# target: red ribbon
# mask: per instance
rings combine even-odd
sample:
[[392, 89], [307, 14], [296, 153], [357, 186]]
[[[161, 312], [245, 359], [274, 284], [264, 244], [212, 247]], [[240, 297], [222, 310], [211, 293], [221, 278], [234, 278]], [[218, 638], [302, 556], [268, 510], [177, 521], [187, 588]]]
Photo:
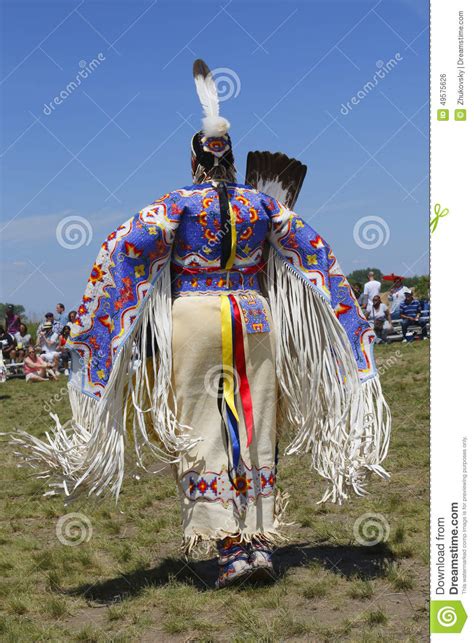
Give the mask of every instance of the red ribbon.
[[234, 295], [230, 294], [229, 297], [232, 307], [235, 324], [234, 325], [234, 361], [240, 382], [240, 395], [244, 414], [247, 436], [247, 448], [251, 444], [253, 436], [253, 407], [249, 383], [246, 371], [245, 354], [244, 341], [240, 309]]

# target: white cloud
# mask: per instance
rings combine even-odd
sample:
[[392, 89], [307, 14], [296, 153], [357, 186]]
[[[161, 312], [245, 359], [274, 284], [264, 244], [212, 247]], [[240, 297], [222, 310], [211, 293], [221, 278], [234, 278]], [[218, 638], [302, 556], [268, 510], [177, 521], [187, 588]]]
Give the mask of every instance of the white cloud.
[[27, 310], [41, 316], [45, 309], [53, 309], [56, 302], [61, 300], [68, 309], [75, 308], [80, 300], [92, 265], [100, 246], [107, 234], [127, 219], [127, 215], [102, 211], [88, 215], [87, 220], [91, 222], [92, 232], [91, 244], [75, 250], [62, 247], [58, 242], [56, 235], [56, 229], [60, 221], [71, 214], [70, 210], [59, 212], [18, 218], [9, 224], [2, 233], [1, 264], [0, 301], [12, 301], [23, 304]]
[[[19, 242], [23, 244], [45, 240], [51, 240], [52, 243], [56, 244], [56, 229], [61, 220], [68, 216], [75, 214], [72, 210], [66, 210], [61, 212], [38, 215], [34, 215], [26, 217], [19, 217], [10, 223], [6, 222], [2, 228], [2, 243], [5, 244], [9, 242]], [[110, 213], [105, 214], [100, 212], [90, 214], [84, 217], [90, 222], [93, 230], [94, 236], [100, 233], [100, 237], [97, 241], [98, 246], [103, 241], [103, 237], [115, 227], [119, 225], [126, 220], [127, 216], [120, 213]]]

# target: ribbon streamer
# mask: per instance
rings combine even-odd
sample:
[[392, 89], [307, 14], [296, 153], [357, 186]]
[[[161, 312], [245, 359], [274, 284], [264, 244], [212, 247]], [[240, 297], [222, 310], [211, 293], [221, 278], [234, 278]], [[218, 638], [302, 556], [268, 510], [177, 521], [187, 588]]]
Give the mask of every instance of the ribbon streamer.
[[[228, 268], [232, 252], [232, 224], [231, 220], [232, 212], [232, 208], [230, 205], [229, 198], [226, 186], [224, 182], [219, 182], [216, 187], [217, 194], [218, 194], [220, 213], [220, 224], [222, 236], [221, 241], [221, 268], [226, 269]], [[232, 268], [233, 260], [230, 266]]]
[[237, 387], [236, 378], [239, 383], [239, 390], [244, 417], [247, 439], [247, 449], [253, 441], [253, 407], [246, 366], [244, 338], [240, 308], [234, 295], [221, 295], [220, 303], [221, 308], [222, 362], [222, 372], [219, 386], [220, 396], [220, 410], [228, 432], [228, 442], [231, 446], [232, 452], [232, 469], [236, 474], [239, 463], [241, 452], [239, 430], [239, 417], [236, 406], [235, 396]]
[[231, 241], [230, 254], [226, 263], [225, 268], [229, 270], [233, 268], [234, 263], [236, 256], [237, 245], [236, 222], [236, 218], [234, 210], [232, 204], [229, 199], [228, 205], [229, 209], [229, 221], [231, 236]]
[[251, 444], [253, 436], [253, 408], [249, 382], [246, 371], [246, 367], [245, 350], [242, 323], [239, 306], [234, 295], [228, 295], [231, 303], [234, 321], [234, 337], [234, 356], [235, 368], [239, 377], [240, 385], [239, 389], [245, 421], [247, 436], [247, 448]]
[[232, 446], [233, 466], [236, 471], [240, 458], [240, 441], [238, 428], [239, 418], [235, 403], [234, 363], [233, 348], [233, 323], [231, 303], [227, 295], [221, 295], [221, 323], [222, 345], [222, 375], [223, 403], [225, 408], [226, 422], [230, 435], [230, 439]]

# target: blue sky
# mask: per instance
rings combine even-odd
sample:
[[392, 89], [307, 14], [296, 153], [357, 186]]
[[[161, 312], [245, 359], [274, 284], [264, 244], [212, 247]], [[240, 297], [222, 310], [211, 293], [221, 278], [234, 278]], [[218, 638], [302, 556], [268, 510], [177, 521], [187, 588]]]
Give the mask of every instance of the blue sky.
[[[28, 312], [40, 314], [62, 300], [68, 309], [76, 307], [103, 237], [120, 223], [165, 192], [190, 183], [189, 146], [191, 134], [200, 127], [200, 110], [192, 78], [192, 61], [202, 56], [212, 69], [221, 68], [219, 86], [227, 97], [220, 110], [229, 119], [239, 171], [244, 175], [246, 154], [251, 149], [267, 149], [298, 157], [308, 165], [308, 173], [296, 210], [330, 242], [345, 272], [371, 265], [411, 276], [428, 272], [428, 124], [429, 112], [428, 3], [423, 0], [232, 2], [126, 1], [2, 1], [2, 208], [1, 301], [22, 303]], [[372, 88], [366, 84], [390, 61], [391, 69]], [[74, 90], [65, 90], [81, 69], [86, 76]], [[81, 228], [78, 237], [64, 237], [71, 222]], [[341, 107], [359, 94], [358, 103], [345, 110]]]

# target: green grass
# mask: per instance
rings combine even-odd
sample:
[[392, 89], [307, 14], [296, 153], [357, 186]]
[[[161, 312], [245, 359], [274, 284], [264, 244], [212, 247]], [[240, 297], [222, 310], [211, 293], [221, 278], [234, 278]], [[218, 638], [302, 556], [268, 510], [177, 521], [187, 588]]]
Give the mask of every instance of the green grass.
[[367, 614], [367, 623], [371, 625], [384, 625], [387, 623], [388, 619], [384, 612], [379, 609], [372, 611]]
[[374, 596], [374, 587], [372, 582], [367, 580], [361, 579], [360, 580], [354, 579], [350, 584], [348, 592], [349, 596], [354, 599], [364, 600], [368, 600]]
[[[112, 501], [84, 501], [65, 509], [60, 498], [43, 498], [44, 482], [31, 477], [28, 470], [18, 468], [10, 446], [2, 447], [0, 498], [0, 640], [5, 641], [135, 641], [142, 640], [249, 641], [310, 640], [325, 641], [428, 640], [428, 617], [425, 604], [428, 593], [428, 464], [429, 460], [428, 371], [428, 342], [375, 348], [386, 395], [393, 414], [393, 443], [385, 466], [392, 473], [391, 481], [372, 480], [369, 497], [352, 500], [343, 506], [317, 505], [324, 486], [309, 469], [309, 459], [282, 457], [279, 468], [279, 485], [291, 495], [287, 519], [294, 524], [286, 530], [290, 541], [274, 555], [282, 575], [273, 586], [213, 591], [215, 561], [194, 561], [188, 564], [180, 558], [180, 512], [173, 476], [144, 477], [126, 481], [118, 508]], [[1, 386], [2, 432], [16, 426], [39, 435], [51, 427], [50, 410], [64, 420], [70, 416], [64, 377], [60, 382], [29, 386], [23, 381], [10, 381]], [[353, 524], [364, 513], [383, 514], [389, 525], [388, 541], [372, 547], [361, 547], [354, 538]], [[56, 536], [57, 521], [67, 512], [83, 513], [93, 529], [89, 540], [74, 546], [63, 545]]]

